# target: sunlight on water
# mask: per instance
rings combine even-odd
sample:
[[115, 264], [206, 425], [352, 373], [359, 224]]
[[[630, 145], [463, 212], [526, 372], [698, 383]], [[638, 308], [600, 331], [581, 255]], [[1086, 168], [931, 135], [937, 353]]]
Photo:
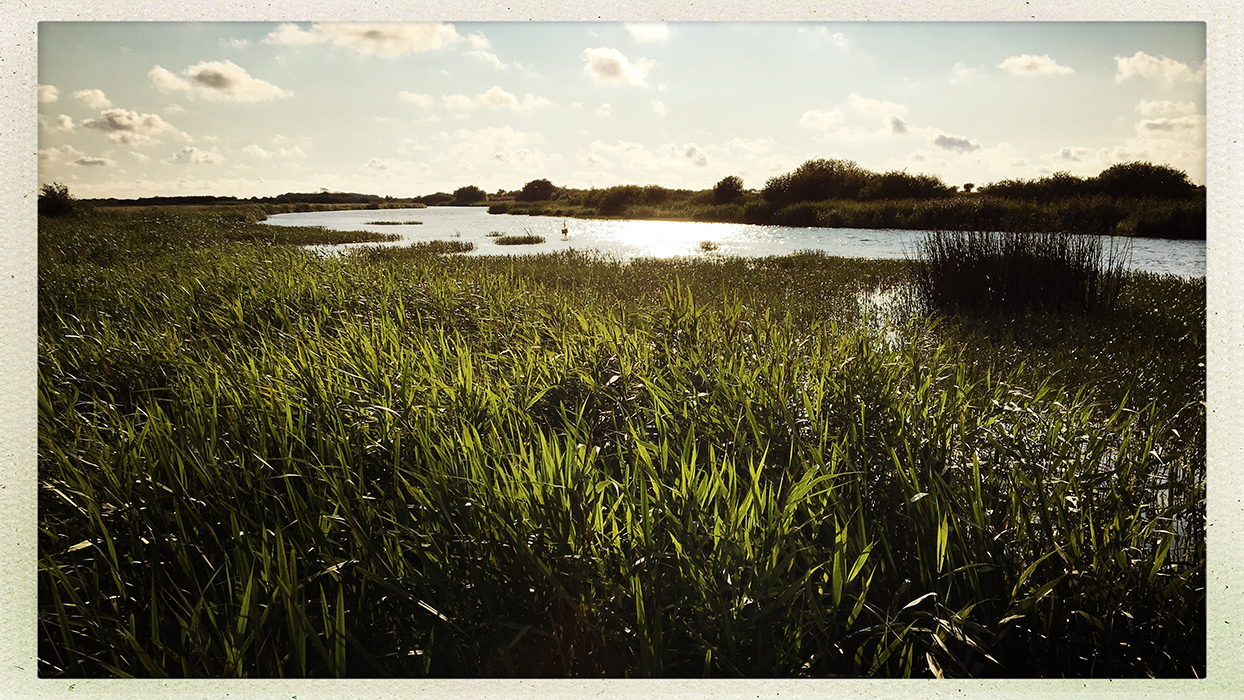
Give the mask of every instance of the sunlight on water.
[[[402, 236], [390, 246], [437, 240], [458, 240], [475, 244], [475, 249], [466, 255], [527, 255], [572, 250], [604, 254], [623, 261], [638, 257], [771, 256], [814, 250], [837, 256], [888, 259], [914, 258], [925, 231], [856, 229], [798, 228], [729, 223], [604, 219], [577, 219], [537, 216], [490, 215], [483, 207], [432, 207], [424, 209], [356, 210], [278, 214], [266, 222], [273, 225], [316, 225], [338, 230], [365, 230]], [[1206, 241], [1177, 241], [1154, 239], [1133, 239], [1129, 268], [1165, 274], [1204, 276], [1206, 267]], [[496, 243], [497, 235], [541, 235], [545, 242], [531, 245], [501, 246]], [[358, 244], [317, 247], [322, 252], [341, 251]], [[404, 225], [375, 225], [376, 221], [420, 223]]]

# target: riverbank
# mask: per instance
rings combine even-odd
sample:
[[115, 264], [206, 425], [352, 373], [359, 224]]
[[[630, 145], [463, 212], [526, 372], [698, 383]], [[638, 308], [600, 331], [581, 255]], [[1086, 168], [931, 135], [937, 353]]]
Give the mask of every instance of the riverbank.
[[808, 254], [752, 259], [617, 260], [580, 253], [522, 257], [469, 257], [390, 247], [325, 258], [286, 246], [301, 236], [252, 237], [251, 222], [212, 212], [122, 216], [100, 211], [92, 219], [40, 221], [39, 302], [40, 671], [45, 676], [720, 676], [1188, 677], [1205, 674], [1205, 280], [1135, 273], [1123, 277], [1118, 306], [1095, 315], [1030, 313], [1006, 317], [929, 317], [905, 292], [910, 263]]
[[1085, 234], [1204, 240], [1206, 218], [1204, 201], [1136, 199], [1103, 197], [1076, 197], [1049, 203], [1027, 202], [975, 194], [919, 200], [884, 200], [878, 201], [830, 200], [777, 205], [756, 197], [741, 203], [716, 204], [691, 198], [654, 204], [624, 204], [609, 216], [599, 207], [563, 201], [493, 203], [489, 208], [489, 213], [584, 218], [621, 218], [742, 223], [799, 227], [1026, 232], [1067, 232]]

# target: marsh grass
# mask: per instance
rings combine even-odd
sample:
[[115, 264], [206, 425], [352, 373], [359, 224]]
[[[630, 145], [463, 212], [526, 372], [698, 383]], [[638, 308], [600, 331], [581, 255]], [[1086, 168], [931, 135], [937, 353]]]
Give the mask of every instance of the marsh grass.
[[938, 231], [928, 234], [919, 246], [914, 268], [915, 284], [921, 298], [930, 309], [949, 312], [960, 311], [975, 313], [1021, 313], [1031, 308], [1095, 312], [1116, 306], [1130, 251], [1129, 245], [1104, 247], [1101, 237], [1052, 233], [996, 233], [953, 231]]
[[[754, 260], [619, 260], [583, 254], [472, 258], [390, 247], [328, 257], [198, 231], [198, 219], [164, 227], [187, 234], [181, 245], [100, 259], [66, 259], [86, 230], [41, 224], [39, 296], [39, 663], [42, 676], [306, 677], [311, 676], [1204, 676], [1204, 282], [1131, 275], [1122, 280], [1118, 308], [1093, 316], [1033, 312], [1015, 323], [946, 317], [931, 323], [910, 311], [878, 320], [860, 300], [905, 287], [905, 261], [854, 261], [813, 254]], [[144, 219], [104, 222], [120, 235]]]
[[497, 245], [509, 246], [516, 245], [526, 245], [539, 244], [545, 242], [545, 237], [530, 233], [519, 235], [503, 235], [498, 237], [494, 237], [494, 243]]
[[422, 225], [423, 221], [382, 221], [378, 220], [376, 221], [372, 221], [366, 222], [366, 225]]

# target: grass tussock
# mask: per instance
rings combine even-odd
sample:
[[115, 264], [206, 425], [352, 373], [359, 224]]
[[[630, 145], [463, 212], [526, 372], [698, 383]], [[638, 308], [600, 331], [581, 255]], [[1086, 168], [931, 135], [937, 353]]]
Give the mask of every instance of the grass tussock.
[[[910, 262], [847, 260], [812, 254], [756, 260], [616, 260], [576, 253], [520, 257], [439, 256], [393, 247], [320, 258], [296, 249], [197, 233], [199, 222], [164, 226], [187, 238], [145, 255], [77, 260], [41, 252], [39, 288], [39, 662], [41, 675], [178, 677], [487, 676], [1203, 676], [1205, 672], [1204, 280], [1126, 275], [1115, 307], [1090, 316], [1039, 310], [1010, 325], [953, 317], [922, 319], [903, 291]], [[43, 222], [39, 245], [69, 251], [87, 231]], [[124, 241], [143, 241], [147, 219], [108, 222]]]
[[542, 236], [528, 233], [521, 235], [504, 235], [493, 238], [496, 245], [510, 246], [517, 245], [530, 245], [544, 243], [546, 239]]
[[1104, 249], [1103, 240], [1097, 237], [1042, 233], [1000, 233], [940, 231], [929, 234], [921, 244], [914, 268], [915, 287], [928, 308], [946, 312], [964, 311], [974, 313], [1021, 313], [1032, 308], [1094, 312], [1112, 308], [1117, 304], [1129, 247]]

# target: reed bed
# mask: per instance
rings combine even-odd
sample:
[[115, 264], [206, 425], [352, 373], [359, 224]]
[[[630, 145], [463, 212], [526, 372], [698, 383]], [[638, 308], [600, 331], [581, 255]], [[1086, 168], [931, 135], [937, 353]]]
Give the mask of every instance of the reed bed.
[[539, 244], [545, 242], [545, 238], [539, 235], [528, 233], [521, 235], [503, 235], [498, 237], [494, 237], [494, 243], [497, 245], [509, 246], [518, 245], [528, 245]]
[[926, 305], [935, 310], [1017, 314], [1033, 307], [1084, 312], [1112, 308], [1117, 301], [1130, 249], [1127, 245], [1106, 249], [1101, 238], [1057, 233], [1002, 233], [939, 231], [928, 234], [921, 244], [914, 270], [916, 288]]
[[[519, 258], [442, 256], [416, 247], [320, 258], [290, 247], [188, 236], [180, 245], [94, 261], [41, 255], [39, 299], [39, 673], [60, 677], [581, 676], [874, 676], [878, 677], [1195, 676], [1205, 674], [1204, 282], [1129, 275], [1115, 310], [1091, 317], [1034, 312], [1020, 324], [925, 316], [902, 293], [908, 263], [804, 255], [758, 260], [620, 261], [574, 253]], [[70, 249], [81, 230], [47, 228], [49, 251]], [[900, 301], [879, 311], [877, 293], [893, 292]]]

